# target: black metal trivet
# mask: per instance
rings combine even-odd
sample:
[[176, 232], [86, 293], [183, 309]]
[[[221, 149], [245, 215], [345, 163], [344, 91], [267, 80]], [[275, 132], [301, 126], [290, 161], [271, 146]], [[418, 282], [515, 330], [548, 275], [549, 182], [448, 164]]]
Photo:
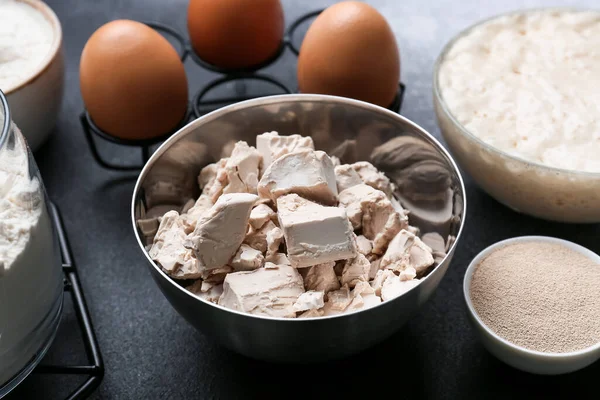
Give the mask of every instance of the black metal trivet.
[[62, 267], [64, 275], [64, 293], [70, 293], [76, 314], [88, 360], [88, 365], [46, 365], [42, 363], [35, 368], [33, 373], [51, 375], [85, 375], [89, 378], [67, 396], [65, 400], [81, 400], [90, 396], [102, 381], [104, 374], [104, 366], [98, 343], [96, 338], [83, 291], [75, 264], [72, 258], [70, 248], [59, 211], [55, 205], [50, 202], [50, 215], [57, 232], [63, 261]]
[[[295, 39], [295, 34], [300, 27], [319, 15], [325, 9], [320, 9], [308, 13], [295, 20], [286, 31], [280, 46], [274, 55], [267, 60], [257, 65], [241, 69], [225, 69], [209, 63], [198, 56], [194, 51], [190, 43], [181, 33], [167, 25], [155, 22], [143, 22], [147, 25], [163, 35], [172, 38], [177, 44], [179, 57], [183, 63], [189, 56], [201, 68], [224, 75], [213, 80], [198, 90], [192, 99], [184, 117], [174, 129], [158, 137], [146, 140], [129, 140], [118, 138], [100, 129], [93, 121], [86, 109], [79, 118], [94, 160], [103, 168], [118, 171], [137, 171], [141, 170], [150, 157], [152, 146], [165, 140], [189, 122], [191, 118], [196, 118], [225, 105], [260, 97], [276, 94], [289, 94], [293, 93], [286, 85], [274, 77], [256, 72], [278, 61], [287, 47], [295, 55], [299, 55], [299, 49]], [[94, 136], [115, 144], [130, 147], [136, 147], [141, 150], [141, 164], [121, 165], [109, 162], [104, 159], [97, 147]], [[256, 81], [265, 83], [274, 88], [277, 92], [273, 92], [250, 96], [245, 93], [246, 81]], [[208, 93], [230, 82], [236, 82], [236, 94], [232, 96], [213, 99], [206, 99]], [[404, 84], [399, 83], [398, 91], [393, 103], [387, 108], [399, 114], [402, 105], [405, 89]]]

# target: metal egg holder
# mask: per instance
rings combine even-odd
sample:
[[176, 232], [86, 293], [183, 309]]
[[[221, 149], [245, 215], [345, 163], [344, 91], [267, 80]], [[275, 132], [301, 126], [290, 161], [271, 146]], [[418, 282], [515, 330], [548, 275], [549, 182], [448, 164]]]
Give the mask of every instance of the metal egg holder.
[[[80, 121], [94, 160], [102, 167], [106, 169], [121, 171], [140, 171], [151, 155], [150, 147], [164, 141], [188, 123], [192, 117], [197, 118], [224, 105], [269, 95], [273, 93], [251, 96], [237, 95], [229, 97], [206, 100], [206, 95], [218, 87], [228, 83], [237, 81], [243, 85], [243, 81], [253, 80], [267, 83], [280, 90], [282, 95], [294, 93], [285, 84], [271, 76], [258, 73], [259, 70], [269, 66], [281, 58], [286, 48], [290, 49], [297, 57], [299, 50], [293, 42], [294, 34], [300, 26], [319, 15], [324, 9], [320, 9], [306, 14], [295, 20], [290, 26], [286, 32], [280, 46], [273, 56], [261, 63], [248, 68], [238, 69], [225, 69], [209, 63], [199, 57], [193, 50], [190, 42], [185, 39], [183, 35], [174, 29], [164, 24], [152, 22], [145, 22], [145, 24], [162, 34], [170, 37], [178, 43], [181, 49], [178, 53], [183, 63], [189, 57], [199, 66], [207, 70], [222, 74], [223, 76], [213, 80], [201, 88], [193, 97], [183, 118], [174, 129], [160, 136], [143, 140], [134, 140], [122, 139], [100, 129], [93, 121], [86, 109], [80, 116]], [[138, 165], [118, 165], [105, 160], [98, 149], [94, 136], [109, 142], [123, 146], [136, 147], [141, 150], [142, 164]], [[399, 114], [402, 105], [405, 88], [404, 83], [400, 83], [394, 102], [387, 108]]]

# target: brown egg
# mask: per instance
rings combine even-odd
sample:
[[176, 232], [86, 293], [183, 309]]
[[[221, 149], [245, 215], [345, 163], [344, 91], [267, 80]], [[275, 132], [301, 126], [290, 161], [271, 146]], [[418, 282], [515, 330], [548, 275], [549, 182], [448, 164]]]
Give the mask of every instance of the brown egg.
[[284, 16], [280, 0], [191, 0], [188, 9], [188, 26], [189, 34], [193, 48], [197, 55], [205, 61], [221, 68], [232, 69], [247, 68], [260, 64], [268, 59], [276, 53], [282, 42], [284, 31]]
[[398, 47], [392, 30], [382, 15], [372, 7], [361, 2], [348, 1], [335, 4], [321, 13], [309, 28], [301, 46], [298, 62], [298, 80], [299, 88], [302, 93], [314, 93], [334, 95], [358, 99], [386, 107], [391, 105], [397, 92], [400, 74], [400, 61]]
[[185, 70], [176, 51], [166, 39], [145, 24], [128, 20], [117, 20], [105, 24], [93, 33], [84, 47], [80, 64], [80, 88], [85, 106], [95, 124], [104, 131], [119, 138], [135, 140], [153, 138], [169, 132], [183, 119], [188, 107], [188, 89]]

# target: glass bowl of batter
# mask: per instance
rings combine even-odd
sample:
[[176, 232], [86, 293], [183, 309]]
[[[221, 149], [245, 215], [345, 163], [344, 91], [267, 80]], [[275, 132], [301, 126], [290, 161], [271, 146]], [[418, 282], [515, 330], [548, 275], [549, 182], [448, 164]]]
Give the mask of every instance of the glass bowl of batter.
[[57, 237], [48, 214], [48, 203], [40, 174], [27, 144], [21, 132], [11, 120], [8, 104], [5, 95], [0, 90], [0, 303], [0, 399], [30, 374], [46, 352], [53, 340], [59, 323], [63, 301], [63, 277]]

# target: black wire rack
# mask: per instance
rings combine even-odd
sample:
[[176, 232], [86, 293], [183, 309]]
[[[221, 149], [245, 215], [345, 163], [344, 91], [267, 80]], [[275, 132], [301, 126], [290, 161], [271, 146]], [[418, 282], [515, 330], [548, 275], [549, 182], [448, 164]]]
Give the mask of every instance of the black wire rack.
[[83, 375], [89, 378], [77, 387], [64, 399], [69, 400], [81, 400], [90, 396], [100, 384], [104, 375], [104, 366], [100, 350], [76, 267], [72, 257], [67, 237], [64, 230], [61, 217], [58, 208], [51, 202], [50, 207], [50, 214], [57, 232], [62, 256], [62, 268], [64, 275], [64, 293], [70, 293], [74, 307], [79, 327], [81, 331], [88, 362], [86, 365], [54, 365], [40, 364], [34, 369], [33, 374], [58, 375]]
[[[299, 28], [320, 14], [324, 9], [320, 9], [308, 13], [295, 20], [286, 31], [283, 39], [277, 51], [267, 60], [259, 64], [241, 69], [225, 69], [207, 62], [198, 56], [193, 50], [190, 42], [178, 31], [167, 25], [155, 22], [143, 22], [147, 25], [163, 35], [172, 39], [177, 43], [179, 57], [183, 63], [189, 58], [202, 68], [223, 75], [206, 84], [193, 96], [185, 116], [173, 130], [157, 137], [145, 140], [128, 140], [116, 137], [98, 127], [85, 109], [79, 118], [94, 160], [102, 167], [106, 169], [120, 171], [140, 171], [151, 156], [151, 147], [165, 140], [190, 121], [225, 105], [260, 97], [276, 94], [292, 94], [292, 90], [277, 78], [258, 72], [279, 60], [287, 47], [295, 55], [299, 55], [299, 50], [294, 39]], [[123, 165], [106, 161], [99, 150], [94, 136], [117, 145], [140, 148], [141, 158], [141, 164]], [[245, 87], [247, 81], [256, 81], [270, 86], [277, 91], [251, 96], [246, 94]], [[232, 96], [216, 98], [208, 100], [207, 95], [216, 89], [229, 83], [235, 83], [236, 94]], [[388, 108], [393, 111], [399, 113], [402, 105], [405, 89], [404, 84], [399, 83], [398, 92], [393, 102]]]

